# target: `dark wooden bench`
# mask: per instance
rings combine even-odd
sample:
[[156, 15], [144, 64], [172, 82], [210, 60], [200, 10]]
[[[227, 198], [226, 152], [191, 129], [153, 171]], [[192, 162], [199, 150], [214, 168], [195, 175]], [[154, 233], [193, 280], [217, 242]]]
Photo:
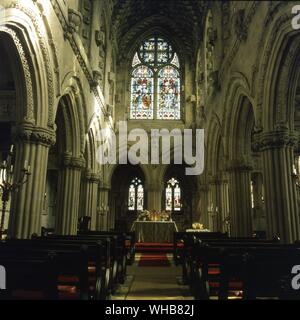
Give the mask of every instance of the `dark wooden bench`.
[[[53, 300], [60, 299], [78, 299], [85, 300], [89, 299], [88, 257], [87, 252], [87, 247], [82, 247], [78, 250], [63, 249], [57, 250], [52, 250], [40, 248], [34, 248], [15, 246], [11, 244], [1, 243], [0, 248], [0, 264], [5, 267], [7, 280], [6, 283], [7, 289], [1, 292], [1, 299], [24, 299], [28, 300], [37, 299], [49, 299]], [[71, 286], [73, 290], [65, 290]]]
[[[228, 242], [224, 241], [205, 243], [197, 241], [191, 253], [187, 271], [192, 291], [197, 299], [208, 299], [211, 292], [213, 291], [211, 287], [212, 283], [217, 284], [217, 288], [213, 288], [218, 292], [219, 299], [223, 300], [228, 298], [228, 293], [230, 289], [243, 291], [243, 299], [251, 299], [258, 296], [273, 297], [284, 297], [283, 291], [280, 286], [280, 282], [291, 277], [291, 268], [295, 263], [300, 261], [299, 250], [296, 245], [282, 245], [273, 241], [247, 241], [241, 242], [228, 240]], [[258, 265], [263, 271], [259, 271]], [[272, 287], [269, 283], [273, 283]]]
[[33, 254], [35, 251], [38, 252], [42, 250], [46, 251], [54, 251], [61, 254], [61, 255], [70, 252], [74, 252], [75, 253], [80, 251], [82, 247], [86, 247], [86, 254], [88, 258], [88, 263], [87, 270], [89, 277], [89, 299], [104, 299], [108, 295], [109, 285], [109, 275], [107, 271], [107, 265], [109, 260], [109, 256], [106, 250], [107, 243], [103, 241], [102, 242], [90, 241], [91, 242], [83, 241], [49, 241], [44, 238], [36, 238], [31, 240], [9, 240], [5, 242], [6, 251], [15, 252], [13, 251], [19, 250], [19, 256], [25, 255], [29, 253]]
[[[102, 241], [109, 241], [111, 246], [107, 247], [108, 252], [107, 255], [109, 256], [110, 264], [109, 268], [110, 270], [110, 279], [109, 283], [110, 293], [114, 293], [119, 283], [124, 283], [126, 276], [127, 271], [126, 254], [126, 240], [124, 234], [117, 234], [119, 235], [111, 234], [107, 234], [103, 235], [86, 235], [68, 236], [54, 235], [50, 235], [43, 240], [60, 241], [79, 241], [85, 243], [89, 242]], [[42, 237], [37, 239], [42, 240]]]
[[174, 254], [173, 252], [174, 260], [175, 264], [178, 265], [182, 263], [183, 261], [184, 251], [186, 248], [184, 245], [184, 241], [185, 243], [187, 239], [199, 239], [203, 240], [212, 239], [225, 239], [229, 238], [227, 233], [215, 232], [198, 232], [194, 231], [196, 232], [174, 232]]
[[102, 236], [113, 235], [115, 236], [122, 235], [125, 237], [126, 241], [127, 265], [131, 265], [134, 263], [135, 259], [135, 247], [136, 239], [135, 232], [128, 232], [124, 233], [109, 231], [90, 231], [86, 232], [78, 232], [78, 235], [83, 236], [81, 235], [96, 236]]

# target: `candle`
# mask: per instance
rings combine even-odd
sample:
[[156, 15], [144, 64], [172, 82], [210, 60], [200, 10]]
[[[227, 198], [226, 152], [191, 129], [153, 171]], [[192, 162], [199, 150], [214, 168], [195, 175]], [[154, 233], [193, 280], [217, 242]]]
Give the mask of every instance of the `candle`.
[[26, 159], [25, 162], [24, 169], [27, 170], [28, 165], [28, 161]]
[[10, 153], [13, 153], [14, 147], [14, 145], [11, 145], [10, 149]]

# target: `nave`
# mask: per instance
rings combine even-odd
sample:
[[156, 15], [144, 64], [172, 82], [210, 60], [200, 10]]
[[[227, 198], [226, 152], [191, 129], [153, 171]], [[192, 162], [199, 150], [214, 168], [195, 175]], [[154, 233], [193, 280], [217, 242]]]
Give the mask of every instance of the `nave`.
[[300, 278], [294, 268], [300, 258], [300, 248], [299, 241], [288, 245], [280, 244], [280, 238], [266, 239], [256, 237], [246, 238], [229, 237], [227, 233], [199, 232], [174, 232], [174, 243], [136, 243], [136, 236], [134, 232], [127, 233], [86, 231], [74, 236], [64, 236], [52, 234], [45, 234], [41, 237], [33, 235], [32, 239], [23, 240], [11, 239], [1, 241], [0, 246], [1, 263], [6, 270], [6, 289], [0, 291], [0, 299], [9, 300], [132, 300], [223, 300], [236, 299], [251, 300], [270, 299], [275, 300], [300, 299], [297, 284]]

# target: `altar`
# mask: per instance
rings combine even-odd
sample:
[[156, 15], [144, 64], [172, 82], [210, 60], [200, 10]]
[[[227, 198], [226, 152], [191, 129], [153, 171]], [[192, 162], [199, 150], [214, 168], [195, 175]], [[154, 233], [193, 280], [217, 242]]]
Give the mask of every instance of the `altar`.
[[137, 242], [158, 243], [173, 243], [173, 236], [175, 231], [178, 231], [175, 221], [135, 221], [132, 226], [131, 231], [135, 231], [136, 235]]

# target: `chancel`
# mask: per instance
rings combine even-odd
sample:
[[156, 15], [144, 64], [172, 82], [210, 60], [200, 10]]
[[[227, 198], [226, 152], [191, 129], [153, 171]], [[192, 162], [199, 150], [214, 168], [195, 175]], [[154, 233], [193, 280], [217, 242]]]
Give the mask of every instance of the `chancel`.
[[[300, 231], [300, 58], [299, 3], [290, 1], [104, 0], [0, 0], [0, 262], [1, 280], [0, 299], [25, 300], [158, 300], [299, 299]], [[108, 314], [137, 316], [139, 309], [118, 307], [117, 302], [106, 310]]]

